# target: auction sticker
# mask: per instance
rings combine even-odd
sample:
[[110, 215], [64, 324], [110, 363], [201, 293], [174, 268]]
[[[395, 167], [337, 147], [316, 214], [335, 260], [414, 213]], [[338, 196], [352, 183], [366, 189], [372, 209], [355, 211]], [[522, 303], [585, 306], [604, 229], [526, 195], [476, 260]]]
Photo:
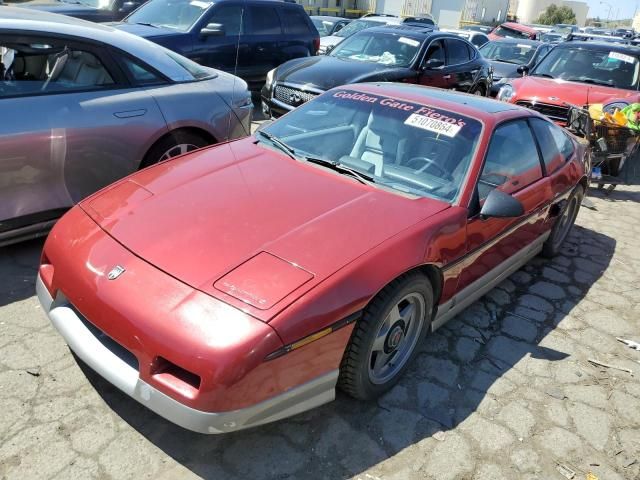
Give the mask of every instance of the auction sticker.
[[452, 138], [455, 137], [462, 127], [461, 126], [425, 116], [416, 114], [411, 114], [404, 123], [408, 125], [412, 126], [447, 136]]
[[622, 61], [626, 63], [634, 63], [636, 60], [636, 58], [632, 56], [617, 52], [615, 52], [611, 51], [608, 56], [610, 58]]

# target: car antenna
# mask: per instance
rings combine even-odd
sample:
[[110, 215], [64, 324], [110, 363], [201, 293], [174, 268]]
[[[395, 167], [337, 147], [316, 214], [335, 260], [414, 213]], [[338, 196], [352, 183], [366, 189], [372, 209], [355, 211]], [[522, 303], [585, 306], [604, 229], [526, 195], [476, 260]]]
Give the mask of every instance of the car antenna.
[[[240, 13], [240, 22], [238, 36], [236, 44], [236, 51], [234, 69], [233, 75], [234, 75], [232, 86], [232, 90], [231, 107], [233, 111], [235, 105], [236, 87], [236, 83], [238, 67], [239, 59], [239, 48], [241, 36], [244, 34], [244, 14], [246, 7], [246, 0], [242, 5]], [[231, 138], [232, 133], [231, 130], [231, 121], [232, 117], [230, 114], [228, 118], [227, 141]]]

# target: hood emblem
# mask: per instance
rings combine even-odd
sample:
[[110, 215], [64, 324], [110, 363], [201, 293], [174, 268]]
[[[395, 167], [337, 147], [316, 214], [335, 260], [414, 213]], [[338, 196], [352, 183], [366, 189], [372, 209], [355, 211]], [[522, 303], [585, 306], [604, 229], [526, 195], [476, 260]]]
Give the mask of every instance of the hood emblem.
[[559, 97], [553, 96], [548, 97], [549, 100], [554, 101], [558, 101], [560, 100]]
[[291, 93], [289, 97], [289, 100], [291, 104], [297, 104], [301, 102], [302, 100], [302, 98], [300, 94], [298, 93]]
[[108, 280], [114, 280], [118, 278], [121, 274], [125, 272], [125, 268], [119, 265], [116, 265], [108, 274], [107, 276]]

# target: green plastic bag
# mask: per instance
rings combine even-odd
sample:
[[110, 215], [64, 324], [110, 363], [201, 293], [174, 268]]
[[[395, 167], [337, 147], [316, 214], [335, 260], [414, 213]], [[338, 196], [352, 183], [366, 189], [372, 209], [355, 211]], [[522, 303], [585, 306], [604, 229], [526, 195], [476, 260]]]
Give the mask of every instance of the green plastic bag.
[[640, 131], [640, 121], [637, 117], [637, 114], [640, 114], [640, 103], [633, 103], [621, 110], [621, 111], [626, 117], [628, 121], [627, 127], [631, 129], [636, 131]]

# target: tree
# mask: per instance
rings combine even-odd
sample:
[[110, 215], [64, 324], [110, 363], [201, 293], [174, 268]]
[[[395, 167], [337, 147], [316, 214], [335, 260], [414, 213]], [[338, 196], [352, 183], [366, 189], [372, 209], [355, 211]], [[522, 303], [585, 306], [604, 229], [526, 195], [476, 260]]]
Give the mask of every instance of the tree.
[[566, 6], [559, 7], [553, 3], [544, 11], [536, 21], [536, 23], [545, 25], [566, 24], [576, 24], [576, 16], [572, 9]]

